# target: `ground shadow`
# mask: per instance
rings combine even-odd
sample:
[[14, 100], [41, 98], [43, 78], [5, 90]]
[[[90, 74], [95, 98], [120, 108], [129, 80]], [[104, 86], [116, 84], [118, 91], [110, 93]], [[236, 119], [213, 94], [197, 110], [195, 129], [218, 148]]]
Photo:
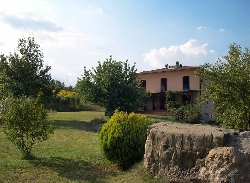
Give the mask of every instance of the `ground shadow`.
[[151, 115], [146, 117], [152, 119], [157, 123], [160, 122], [176, 122], [176, 120], [170, 118], [163, 116], [165, 117], [161, 116], [155, 115]]
[[81, 160], [75, 160], [66, 158], [58, 157], [52, 157], [50, 158], [38, 158], [30, 160], [28, 161], [36, 167], [46, 167], [58, 173], [59, 176], [64, 177], [71, 181], [78, 181], [97, 182], [102, 183], [106, 176], [116, 176], [117, 173], [110, 170], [106, 170], [105, 168], [98, 167], [88, 162]]
[[97, 131], [98, 124], [96, 125], [90, 122], [83, 121], [71, 120], [56, 120], [55, 119], [54, 124], [55, 129], [74, 129], [88, 131], [93, 132], [97, 132], [98, 130]]

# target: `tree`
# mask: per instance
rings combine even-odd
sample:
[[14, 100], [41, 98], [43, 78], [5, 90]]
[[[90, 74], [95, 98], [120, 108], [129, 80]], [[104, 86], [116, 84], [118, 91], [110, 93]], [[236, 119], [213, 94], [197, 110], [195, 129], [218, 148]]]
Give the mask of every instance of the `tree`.
[[[3, 85], [5, 75], [3, 74], [5, 73], [4, 70], [1, 69], [0, 76], [0, 102], [7, 97], [8, 93], [5, 89], [4, 87], [4, 83]], [[6, 57], [4, 55], [0, 55], [0, 68], [4, 68], [3, 65], [3, 64], [6, 60]], [[1, 104], [0, 106], [0, 113], [1, 111]]]
[[4, 132], [8, 138], [12, 143], [16, 145], [23, 155], [24, 158], [28, 158], [31, 157], [31, 151], [34, 146], [37, 142], [42, 141], [47, 139], [49, 134], [53, 133], [53, 125], [47, 122], [47, 112], [44, 108], [43, 104], [40, 103], [39, 98], [35, 99], [24, 97], [20, 97], [16, 98], [7, 98], [6, 100], [7, 106], [3, 113], [2, 112], [2, 116], [4, 123]]
[[125, 62], [118, 62], [112, 59], [112, 55], [111, 57], [102, 63], [99, 61], [97, 67], [91, 71], [84, 68], [84, 74], [80, 80], [79, 78], [76, 86], [79, 94], [84, 100], [106, 108], [105, 116], [111, 116], [117, 108], [120, 111], [130, 112], [134, 111], [135, 113], [140, 107], [144, 107], [146, 105], [148, 98], [148, 94], [144, 89], [140, 87], [140, 83], [136, 71], [134, 64], [131, 68], [127, 61]]
[[54, 82], [54, 89], [56, 92], [57, 93], [66, 88], [64, 83], [58, 80], [54, 80], [53, 84]]
[[201, 68], [196, 74], [200, 77], [205, 89], [203, 91], [200, 99], [201, 103], [211, 100], [215, 105], [215, 112], [217, 121], [224, 127], [239, 129], [243, 130], [250, 129], [250, 66], [250, 53], [248, 48], [243, 49], [238, 45], [234, 44], [229, 45], [229, 50], [228, 54], [219, 58], [215, 64], [204, 64]]
[[0, 85], [6, 90], [11, 92], [14, 97], [25, 96], [29, 97], [30, 96], [36, 98], [38, 94], [43, 94], [41, 99], [44, 104], [49, 101], [49, 97], [53, 95], [53, 87], [55, 86], [49, 72], [51, 68], [50, 66], [44, 66], [43, 55], [42, 51], [40, 49], [40, 45], [36, 43], [33, 37], [28, 37], [27, 39], [23, 38], [18, 40], [18, 44], [17, 51], [7, 57], [1, 56], [0, 63], [0, 67], [1, 75]]

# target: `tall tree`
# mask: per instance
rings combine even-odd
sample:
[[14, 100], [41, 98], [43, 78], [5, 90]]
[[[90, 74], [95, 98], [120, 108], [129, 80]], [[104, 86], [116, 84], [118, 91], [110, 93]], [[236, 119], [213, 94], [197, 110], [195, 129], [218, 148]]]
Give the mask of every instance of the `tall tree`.
[[91, 70], [87, 70], [85, 66], [84, 71], [84, 75], [78, 81], [76, 87], [80, 95], [85, 101], [93, 103], [106, 108], [105, 116], [111, 116], [116, 109], [127, 112], [137, 111], [139, 107], [143, 107], [147, 104], [148, 94], [144, 89], [140, 87], [140, 83], [136, 71], [134, 64], [131, 68], [127, 61], [123, 62], [119, 61], [119, 62], [112, 59], [112, 55], [111, 57], [102, 63], [99, 61], [97, 67]]
[[221, 60], [220, 57], [215, 64], [205, 64], [201, 67], [200, 71], [196, 73], [201, 79], [205, 89], [201, 97], [201, 103], [210, 100], [212, 100], [215, 105], [215, 112], [217, 121], [224, 127], [246, 130], [246, 129], [250, 129], [250, 68], [250, 53], [248, 48], [243, 49], [238, 45], [232, 43], [229, 47], [229, 51], [227, 55], [223, 56]]
[[1, 82], [1, 86], [12, 93], [14, 97], [22, 96], [33, 97], [37, 97], [38, 93], [42, 95], [42, 102], [48, 101], [48, 97], [54, 94], [53, 93], [54, 81], [53, 81], [49, 72], [51, 68], [50, 66], [44, 66], [43, 55], [42, 51], [40, 49], [40, 45], [36, 43], [33, 37], [28, 37], [27, 39], [23, 38], [18, 40], [18, 44], [17, 51], [7, 57], [2, 56], [0, 60], [0, 70], [2, 74]]

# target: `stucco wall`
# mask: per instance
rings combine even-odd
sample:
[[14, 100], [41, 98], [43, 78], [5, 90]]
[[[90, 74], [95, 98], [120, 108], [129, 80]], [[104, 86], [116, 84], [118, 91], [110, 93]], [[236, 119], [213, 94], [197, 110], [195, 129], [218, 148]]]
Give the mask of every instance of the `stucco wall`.
[[170, 68], [168, 72], [156, 73], [141, 74], [140, 76], [140, 80], [146, 80], [146, 90], [151, 92], [152, 93], [157, 93], [161, 92], [161, 79], [163, 78], [167, 78], [167, 90], [176, 91], [182, 91], [183, 89], [183, 77], [185, 76], [189, 76], [190, 91], [191, 90], [198, 90], [200, 89], [200, 85], [199, 78], [194, 75], [194, 70], [189, 70], [171, 71]]
[[[199, 90], [204, 88], [200, 88], [200, 79], [194, 75], [194, 71], [197, 69], [177, 70], [173, 70], [169, 69], [163, 72], [158, 72], [146, 73], [140, 74], [140, 80], [146, 80], [146, 90], [152, 93], [161, 93], [161, 79], [163, 78], [167, 78], [167, 90], [174, 91], [183, 91], [183, 77], [185, 76], [189, 76], [189, 86], [190, 86], [189, 90], [192, 90], [188, 92], [191, 96], [191, 100], [195, 105], [197, 109], [201, 112], [202, 116], [202, 121], [206, 123], [210, 120], [214, 120], [214, 116], [213, 115], [212, 110], [214, 106], [212, 102], [210, 101], [201, 106], [198, 105], [197, 97], [199, 97], [201, 92], [203, 92]], [[160, 109], [160, 100], [159, 98], [157, 99], [150, 99], [148, 103], [147, 110], [156, 110]], [[177, 95], [176, 96], [175, 100], [178, 101], [182, 101], [182, 95], [181, 93]]]

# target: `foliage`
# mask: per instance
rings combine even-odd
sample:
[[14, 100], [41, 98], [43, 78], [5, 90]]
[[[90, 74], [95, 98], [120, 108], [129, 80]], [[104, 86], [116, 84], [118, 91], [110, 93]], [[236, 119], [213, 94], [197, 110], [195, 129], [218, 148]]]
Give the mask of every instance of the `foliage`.
[[202, 85], [204, 86], [204, 90], [200, 99], [200, 103], [202, 104], [210, 99], [215, 105], [215, 112], [217, 121], [220, 123], [222, 127], [233, 128], [243, 130], [250, 130], [250, 73], [250, 53], [248, 48], [243, 49], [238, 45], [232, 43], [229, 47], [229, 53], [221, 58], [219, 58], [215, 64], [204, 64], [196, 75], [200, 77], [202, 81]]
[[51, 109], [60, 112], [65, 112], [76, 111], [80, 111], [84, 110], [84, 107], [78, 95], [66, 96], [62, 96], [58, 95], [54, 98], [53, 103], [53, 105], [51, 105]]
[[208, 124], [213, 126], [213, 125], [217, 126], [221, 125], [215, 120], [210, 120], [209, 119]]
[[64, 83], [58, 80], [53, 80], [54, 88], [53, 92], [55, 95], [53, 96], [58, 95], [58, 91], [59, 93], [60, 91], [65, 89], [66, 87]]
[[195, 124], [196, 124], [200, 123], [200, 119], [201, 115], [193, 105], [194, 104], [184, 104], [177, 108], [174, 108], [170, 109], [171, 113], [171, 115], [173, 115], [174, 116], [176, 120], [183, 120], [188, 123]]
[[166, 94], [166, 101], [165, 106], [167, 109], [176, 120], [183, 120], [188, 123], [194, 124], [196, 123], [200, 123], [201, 114], [195, 107], [192, 103], [175, 102], [174, 99], [174, 95], [178, 92], [167, 91]]
[[1, 87], [8, 91], [12, 93], [14, 97], [24, 96], [36, 98], [38, 94], [42, 94], [41, 99], [44, 104], [48, 103], [49, 99], [53, 94], [53, 89], [55, 85], [53, 81], [49, 72], [51, 68], [50, 66], [44, 66], [43, 55], [42, 51], [40, 49], [40, 45], [35, 42], [34, 38], [28, 37], [27, 39], [23, 38], [19, 39], [18, 43], [17, 52], [15, 52], [6, 57], [2, 55], [0, 61], [0, 72], [1, 70], [0, 83]]
[[6, 96], [7, 98], [9, 94], [8, 92], [4, 86], [5, 76], [4, 64], [6, 61], [6, 56], [2, 55], [0, 55], [0, 102], [6, 98]]
[[44, 106], [40, 103], [39, 99], [35, 99], [23, 97], [17, 98], [9, 98], [7, 102], [7, 106], [6, 110], [2, 113], [2, 117], [4, 121], [4, 132], [10, 141], [20, 150], [24, 157], [29, 157], [31, 151], [33, 147], [37, 141], [42, 141], [47, 139], [49, 134], [53, 132], [52, 124], [49, 125], [47, 121], [47, 112], [44, 108]]
[[132, 113], [128, 114], [128, 113], [116, 110], [110, 120], [105, 124], [103, 126], [100, 132], [100, 138], [99, 138], [101, 149], [105, 157], [109, 160], [113, 162], [118, 163], [124, 168], [141, 159], [142, 159], [145, 149], [145, 145], [147, 133], [147, 129], [149, 125], [153, 124], [153, 119], [148, 119], [144, 116], [139, 114]]
[[79, 95], [86, 101], [100, 106], [106, 108], [105, 116], [111, 116], [116, 109], [123, 111], [129, 112], [136, 111], [140, 108], [142, 108], [147, 105], [148, 95], [144, 89], [140, 87], [140, 83], [138, 79], [138, 75], [136, 72], [135, 65], [131, 67], [128, 63], [128, 61], [124, 62], [118, 62], [112, 59], [112, 55], [111, 57], [102, 63], [99, 61], [97, 67], [91, 71], [84, 68], [84, 74], [81, 79], [78, 79], [77, 88]]
[[84, 110], [84, 107], [81, 101], [79, 96], [76, 92], [67, 90], [62, 89], [64, 90], [60, 90], [57, 94], [53, 99], [52, 104], [50, 108], [59, 112], [63, 112], [78, 111]]
[[77, 95], [77, 93], [73, 91], [65, 90], [60, 90], [58, 94], [56, 95], [63, 97], [72, 97]]

